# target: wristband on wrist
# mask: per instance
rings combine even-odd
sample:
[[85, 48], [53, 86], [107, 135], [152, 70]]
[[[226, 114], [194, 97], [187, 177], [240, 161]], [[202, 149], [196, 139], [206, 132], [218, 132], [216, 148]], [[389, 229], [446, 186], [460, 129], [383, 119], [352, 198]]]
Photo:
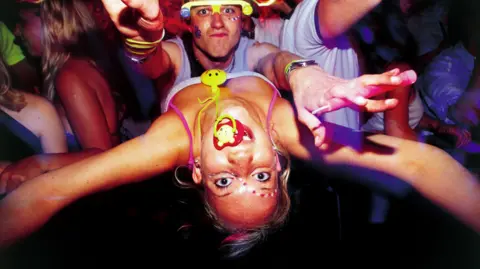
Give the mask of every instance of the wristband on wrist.
[[318, 64], [313, 60], [308, 60], [304, 59], [302, 60], [294, 60], [287, 64], [284, 70], [285, 77], [287, 81], [288, 83], [289, 81], [291, 72], [297, 69], [309, 66], [316, 65]]
[[141, 41], [129, 38], [124, 38], [125, 51], [129, 59], [136, 63], [143, 63], [157, 50], [158, 46], [164, 38], [165, 34], [165, 29], [163, 29], [162, 37], [155, 41]]

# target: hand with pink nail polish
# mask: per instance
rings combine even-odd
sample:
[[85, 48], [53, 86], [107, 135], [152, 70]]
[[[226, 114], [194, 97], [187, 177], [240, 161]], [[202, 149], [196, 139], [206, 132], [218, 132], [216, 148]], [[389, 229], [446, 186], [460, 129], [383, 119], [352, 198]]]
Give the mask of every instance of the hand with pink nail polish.
[[346, 107], [353, 106], [371, 113], [382, 112], [394, 108], [398, 103], [396, 99], [378, 100], [368, 99], [399, 87], [403, 87], [413, 84], [417, 78], [416, 74], [412, 69], [401, 73], [399, 69], [394, 69], [383, 74], [371, 75], [364, 75], [352, 80], [346, 80], [329, 75], [318, 66], [309, 66], [307, 67], [295, 70], [291, 73], [289, 82], [291, 87], [298, 116], [299, 121], [307, 126], [312, 132], [315, 137], [325, 137], [326, 131], [318, 118], [319, 115]]

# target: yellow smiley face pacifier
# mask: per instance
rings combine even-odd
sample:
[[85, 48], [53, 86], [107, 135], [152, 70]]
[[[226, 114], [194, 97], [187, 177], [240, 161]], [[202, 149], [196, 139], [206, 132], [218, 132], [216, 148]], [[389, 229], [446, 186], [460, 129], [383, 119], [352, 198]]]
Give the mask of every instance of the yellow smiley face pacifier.
[[227, 74], [223, 70], [217, 69], [206, 70], [200, 77], [202, 83], [208, 86], [217, 88], [221, 85], [226, 82], [227, 78]]
[[216, 120], [214, 126], [213, 142], [216, 149], [221, 150], [225, 147], [230, 146], [234, 147], [243, 141], [244, 127], [242, 123], [234, 118], [230, 115], [226, 114], [218, 117], [218, 101], [220, 97], [220, 86], [227, 81], [227, 75], [225, 71], [217, 69], [212, 69], [204, 72], [200, 77], [202, 84], [210, 87], [212, 96], [203, 101], [199, 99], [200, 103], [205, 105], [200, 112], [198, 118], [198, 125], [200, 130], [200, 115], [210, 104], [215, 103], [216, 107]]

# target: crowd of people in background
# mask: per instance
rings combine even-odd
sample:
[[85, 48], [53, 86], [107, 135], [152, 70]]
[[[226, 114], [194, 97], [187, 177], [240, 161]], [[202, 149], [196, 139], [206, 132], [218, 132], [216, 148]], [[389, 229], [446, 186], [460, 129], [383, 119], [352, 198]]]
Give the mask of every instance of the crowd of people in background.
[[[480, 69], [477, 54], [480, 50], [479, 16], [480, 4], [473, 0], [370, 0], [360, 1], [290, 0], [200, 1], [164, 0], [154, 1], [132, 0], [4, 0], [0, 5], [0, 224], [0, 245], [9, 246], [43, 226], [57, 211], [84, 196], [174, 170], [178, 185], [198, 187], [204, 200], [206, 214], [224, 236], [222, 243], [230, 247], [230, 256], [241, 255], [267, 236], [269, 229], [281, 227], [291, 209], [287, 187], [289, 155], [326, 169], [330, 165], [354, 165], [349, 177], [379, 177], [379, 180], [358, 180], [371, 188], [372, 201], [367, 222], [374, 224], [384, 223], [390, 209], [389, 197], [413, 189], [440, 206], [478, 233], [480, 229]], [[223, 197], [217, 187], [229, 186], [233, 172], [210, 184], [208, 180], [216, 167], [207, 158], [220, 158], [217, 151], [208, 151], [200, 136], [195, 130], [197, 117], [208, 122], [196, 109], [205, 83], [199, 77], [212, 69], [225, 71], [229, 94], [272, 110], [259, 117], [268, 135], [263, 142], [274, 148], [272, 158], [276, 160], [271, 171], [257, 174], [252, 192], [272, 197], [277, 187], [281, 194], [275, 199], [280, 205], [254, 201]], [[365, 171], [355, 172], [359, 166], [401, 179], [390, 185], [381, 177]], [[186, 182], [178, 176], [180, 165], [188, 166], [191, 179]], [[241, 167], [241, 154], [233, 158], [227, 146], [225, 159]], [[377, 145], [394, 147], [390, 158]], [[256, 133], [246, 128], [244, 140]], [[19, 207], [19, 200], [27, 195], [31, 198]], [[252, 91], [250, 96], [259, 95], [251, 100], [241, 91]], [[55, 197], [46, 203], [41, 195]], [[270, 117], [275, 126], [271, 136]]]

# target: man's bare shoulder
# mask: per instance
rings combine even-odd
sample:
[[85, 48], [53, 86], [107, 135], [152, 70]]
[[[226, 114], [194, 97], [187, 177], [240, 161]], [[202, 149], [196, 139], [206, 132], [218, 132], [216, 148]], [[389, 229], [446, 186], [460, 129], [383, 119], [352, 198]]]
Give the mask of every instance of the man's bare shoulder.
[[258, 62], [266, 56], [273, 53], [280, 51], [280, 49], [272, 44], [268, 43], [255, 42], [247, 51], [247, 54], [248, 64], [252, 71], [256, 67], [258, 63]]
[[182, 51], [179, 45], [173, 42], [165, 41], [166, 42], [162, 42], [162, 47], [163, 51], [167, 54], [170, 60], [171, 64], [173, 64], [174, 68], [176, 72], [175, 71], [176, 75], [180, 69], [182, 61]]

